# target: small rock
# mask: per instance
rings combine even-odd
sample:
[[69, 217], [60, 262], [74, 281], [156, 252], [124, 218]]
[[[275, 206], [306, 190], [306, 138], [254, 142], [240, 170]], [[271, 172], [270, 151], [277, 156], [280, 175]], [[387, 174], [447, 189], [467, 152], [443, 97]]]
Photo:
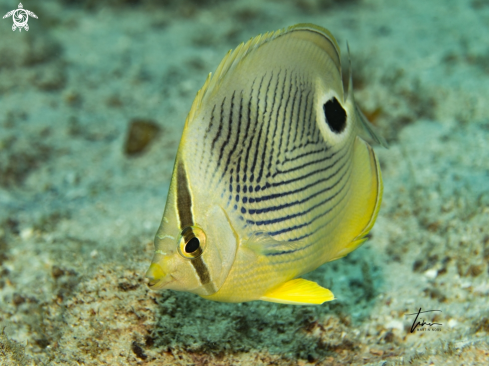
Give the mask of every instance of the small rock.
[[467, 271], [467, 275], [469, 275], [473, 277], [476, 277], [480, 275], [483, 271], [483, 266], [481, 265], [474, 265], [474, 264], [470, 266]]
[[370, 353], [373, 355], [377, 356], [381, 356], [385, 353], [384, 352], [383, 350], [375, 349], [371, 348], [373, 349], [370, 349]]
[[31, 228], [24, 228], [20, 233], [21, 238], [24, 240], [26, 240], [32, 237], [33, 233], [33, 229]]
[[160, 131], [160, 127], [154, 121], [141, 119], [133, 119], [130, 124], [129, 129], [124, 148], [125, 153], [130, 156], [138, 154], [144, 151], [152, 140], [153, 140]]
[[147, 359], [147, 355], [146, 355], [141, 347], [134, 341], [133, 341], [131, 345], [131, 348], [133, 352], [136, 356], [137, 357], [143, 360]]
[[424, 272], [424, 274], [428, 279], [432, 280], [436, 278], [438, 274], [438, 271], [434, 269], [431, 269]]
[[126, 282], [121, 282], [118, 284], [118, 288], [123, 291], [130, 291], [135, 289], [139, 287], [137, 284], [133, 284]]
[[53, 266], [51, 272], [52, 276], [57, 279], [65, 274], [65, 271], [59, 267], [57, 266]]
[[385, 327], [387, 329], [397, 329], [402, 332], [404, 328], [403, 324], [401, 321], [397, 320], [392, 320], [386, 324]]
[[15, 306], [18, 306], [22, 304], [26, 301], [25, 297], [17, 293], [14, 293], [12, 300]]

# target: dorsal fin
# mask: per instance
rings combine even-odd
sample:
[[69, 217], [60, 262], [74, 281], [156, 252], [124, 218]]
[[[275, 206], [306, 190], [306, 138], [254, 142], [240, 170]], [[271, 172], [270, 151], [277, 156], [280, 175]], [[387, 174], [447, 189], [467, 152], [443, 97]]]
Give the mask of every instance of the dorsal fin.
[[360, 123], [363, 129], [362, 137], [372, 140], [377, 143], [386, 148], [388, 148], [388, 145], [386, 141], [383, 137], [377, 130], [368, 120], [362, 112], [354, 101], [353, 88], [353, 83], [350, 50], [347, 42], [348, 58], [348, 69], [346, 79], [347, 84], [344, 88], [344, 96], [345, 100], [351, 100], [355, 106], [355, 112]]
[[245, 43], [242, 43], [233, 50], [228, 51], [228, 52], [219, 65], [214, 73], [209, 73], [203, 87], [198, 91], [186, 121], [185, 125], [192, 120], [201, 106], [206, 96], [211, 95], [214, 91], [218, 90], [219, 86], [224, 78], [233, 71], [240, 62], [247, 56], [262, 45], [291, 32], [306, 30], [312, 31], [320, 34], [330, 41], [333, 49], [328, 53], [341, 74], [340, 52], [339, 47], [333, 35], [325, 28], [309, 23], [301, 23], [272, 32], [268, 32], [264, 34], [254, 37]]

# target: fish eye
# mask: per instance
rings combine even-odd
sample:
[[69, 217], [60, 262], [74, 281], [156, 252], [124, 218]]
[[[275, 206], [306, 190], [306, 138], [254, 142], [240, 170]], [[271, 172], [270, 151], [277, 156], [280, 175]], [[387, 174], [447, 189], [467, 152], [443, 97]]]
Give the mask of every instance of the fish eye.
[[191, 226], [186, 228], [182, 231], [178, 248], [179, 253], [185, 258], [189, 259], [193, 259], [198, 257], [202, 255], [204, 250], [205, 244], [206, 239], [204, 231], [198, 227], [194, 226]]
[[335, 97], [326, 102], [323, 106], [326, 121], [330, 128], [333, 133], [339, 134], [345, 129], [346, 125], [346, 116], [347, 116], [345, 111], [341, 105]]
[[185, 252], [188, 253], [192, 253], [199, 249], [200, 247], [200, 241], [198, 240], [199, 239], [195, 237], [186, 243], [185, 248]]

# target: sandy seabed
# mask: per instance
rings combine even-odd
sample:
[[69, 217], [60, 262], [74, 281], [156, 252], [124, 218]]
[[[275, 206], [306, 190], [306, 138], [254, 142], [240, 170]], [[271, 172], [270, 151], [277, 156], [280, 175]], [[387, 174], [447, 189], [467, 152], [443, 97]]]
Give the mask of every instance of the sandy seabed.
[[[489, 2], [481, 0], [381, 0], [209, 1], [49, 0], [24, 2], [24, 7], [36, 13], [39, 19], [29, 18], [30, 31], [11, 31], [12, 18], [0, 21], [0, 331], [0, 365], [480, 365], [489, 363], [489, 265], [489, 50], [488, 46]], [[301, 22], [310, 22], [329, 28], [345, 51], [347, 40], [351, 50], [357, 102], [390, 143], [389, 150], [375, 146], [384, 177], [384, 200], [369, 242], [345, 258], [325, 265], [306, 276], [333, 290], [338, 300], [318, 307], [296, 307], [260, 302], [237, 304], [214, 303], [186, 293], [148, 291], [142, 279], [153, 253], [152, 240], [163, 212], [176, 151], [186, 117], [196, 92], [229, 49], [255, 35]], [[424, 315], [424, 321], [442, 324], [411, 329], [414, 314], [420, 309], [441, 311]], [[14, 1], [1, 1], [0, 14], [18, 7]]]

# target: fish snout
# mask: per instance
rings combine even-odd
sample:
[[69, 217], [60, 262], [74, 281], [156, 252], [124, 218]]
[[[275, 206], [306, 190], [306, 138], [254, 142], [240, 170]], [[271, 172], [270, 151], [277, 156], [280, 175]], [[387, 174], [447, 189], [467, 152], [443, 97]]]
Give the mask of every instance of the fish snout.
[[166, 276], [166, 274], [162, 268], [159, 264], [152, 262], [145, 276], [146, 278], [146, 282], [149, 288], [154, 289], [156, 289], [160, 287], [157, 285], [162, 285]]

